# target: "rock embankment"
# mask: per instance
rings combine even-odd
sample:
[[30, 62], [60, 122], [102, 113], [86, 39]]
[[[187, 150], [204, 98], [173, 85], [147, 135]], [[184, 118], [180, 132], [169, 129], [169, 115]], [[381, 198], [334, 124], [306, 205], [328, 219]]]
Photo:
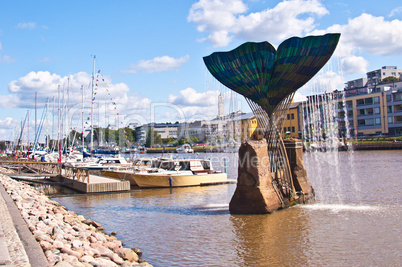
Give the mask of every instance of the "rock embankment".
[[99, 224], [73, 212], [68, 210], [57, 202], [50, 199], [36, 189], [26, 184], [14, 180], [9, 177], [0, 174], [0, 181], [17, 206], [28, 227], [42, 248], [51, 266], [145, 266], [152, 266], [141, 259], [141, 252], [137, 249], [132, 249], [123, 247], [123, 243], [112, 235], [107, 235]]

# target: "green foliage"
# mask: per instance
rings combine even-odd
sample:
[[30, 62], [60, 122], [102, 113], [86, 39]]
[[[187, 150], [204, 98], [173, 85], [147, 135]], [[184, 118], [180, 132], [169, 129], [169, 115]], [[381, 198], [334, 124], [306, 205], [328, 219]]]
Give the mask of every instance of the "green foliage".
[[2, 150], [2, 151], [6, 149], [7, 147], [6, 143], [7, 142], [3, 141], [1, 142], [0, 143], [0, 150]]
[[152, 127], [148, 129], [147, 134], [145, 146], [147, 147], [151, 147], [156, 144], [162, 144], [162, 142], [161, 135], [156, 131], [155, 131], [153, 127]]
[[381, 80], [383, 81], [380, 82], [384, 83], [397, 82], [399, 81], [399, 79], [393, 76], [388, 76], [390, 77], [387, 77]]

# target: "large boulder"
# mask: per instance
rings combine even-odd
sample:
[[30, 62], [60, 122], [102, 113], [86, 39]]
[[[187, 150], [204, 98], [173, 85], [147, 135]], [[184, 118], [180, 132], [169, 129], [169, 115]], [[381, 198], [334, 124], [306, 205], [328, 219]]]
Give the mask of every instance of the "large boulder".
[[311, 183], [308, 178], [303, 159], [303, 148], [302, 143], [300, 139], [289, 138], [284, 140], [284, 144], [286, 148], [286, 152], [287, 154], [292, 176], [293, 182], [294, 187], [299, 196], [298, 203], [304, 203], [314, 199], [315, 195], [314, 190]]
[[251, 141], [243, 142], [239, 150], [239, 162], [237, 187], [229, 205], [229, 209], [232, 214], [262, 214], [271, 213], [283, 207], [283, 202], [281, 194], [272, 181], [266, 139], [256, 141]]

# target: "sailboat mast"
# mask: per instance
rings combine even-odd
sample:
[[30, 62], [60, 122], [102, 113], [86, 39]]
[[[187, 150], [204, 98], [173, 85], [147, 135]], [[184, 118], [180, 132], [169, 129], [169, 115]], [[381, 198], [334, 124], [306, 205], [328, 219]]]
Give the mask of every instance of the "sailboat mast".
[[82, 147], [84, 153], [85, 142], [84, 144], [84, 89], [83, 85], [81, 85], [82, 95]]
[[94, 89], [94, 83], [95, 67], [95, 63], [96, 55], [94, 55], [93, 60], [93, 66], [92, 79], [91, 86], [92, 90], [91, 99], [91, 132], [91, 145], [90, 147], [92, 152], [93, 148], [93, 107]]
[[37, 128], [37, 91], [35, 91], [35, 138], [36, 140]]

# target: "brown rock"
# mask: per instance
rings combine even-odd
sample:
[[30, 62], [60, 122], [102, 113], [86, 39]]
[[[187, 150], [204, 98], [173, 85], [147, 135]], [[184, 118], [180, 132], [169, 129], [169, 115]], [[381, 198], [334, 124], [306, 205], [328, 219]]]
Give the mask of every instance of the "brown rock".
[[140, 258], [142, 255], [142, 251], [141, 253], [140, 249], [136, 248], [132, 248], [132, 249]]
[[124, 253], [122, 257], [122, 258], [131, 262], [138, 262], [139, 258], [139, 256], [132, 250], [128, 248], [122, 248], [123, 253]]
[[294, 187], [296, 191], [301, 193], [302, 201], [305, 202], [309, 200], [314, 198], [315, 195], [314, 190], [308, 178], [303, 159], [303, 149], [302, 144], [300, 139], [287, 139], [283, 141], [285, 145], [292, 174], [293, 181]]
[[62, 247], [61, 249], [61, 253], [62, 252], [75, 257], [78, 259], [80, 259], [81, 255], [79, 252], [71, 250], [70, 248], [66, 247]]
[[280, 193], [272, 182], [272, 178], [271, 174], [266, 140], [264, 140], [243, 142], [239, 150], [239, 157], [238, 178], [237, 187], [229, 205], [230, 212], [236, 214], [260, 214], [271, 213], [281, 208], [282, 208], [282, 197]]

